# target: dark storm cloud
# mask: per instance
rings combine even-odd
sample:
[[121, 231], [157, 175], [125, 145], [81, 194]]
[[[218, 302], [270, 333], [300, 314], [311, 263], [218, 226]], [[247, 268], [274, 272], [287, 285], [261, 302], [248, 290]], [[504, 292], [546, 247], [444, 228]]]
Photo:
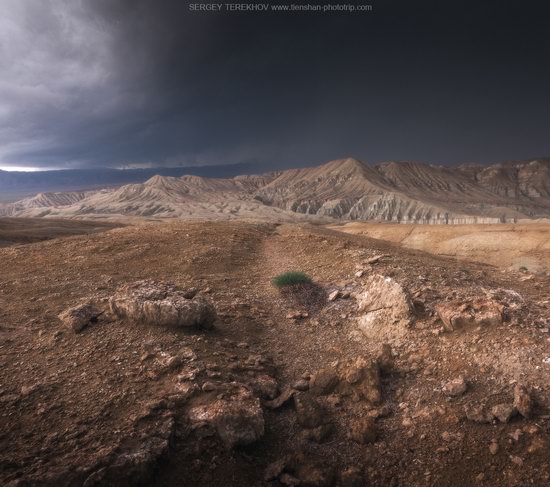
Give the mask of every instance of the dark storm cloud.
[[550, 153], [549, 120], [550, 45], [543, 2], [489, 2], [373, 1], [372, 13], [190, 13], [187, 2], [111, 0], [81, 1], [4, 0], [0, 21], [0, 166], [73, 167], [138, 165], [186, 165], [249, 162], [271, 163], [273, 167], [315, 163], [351, 154], [369, 161], [384, 159], [416, 159], [437, 162], [510, 159]]

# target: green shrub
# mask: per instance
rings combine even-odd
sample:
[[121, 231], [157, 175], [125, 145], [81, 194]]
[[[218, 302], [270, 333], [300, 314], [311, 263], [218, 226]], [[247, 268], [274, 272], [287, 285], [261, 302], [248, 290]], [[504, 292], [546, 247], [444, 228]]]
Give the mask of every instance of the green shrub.
[[275, 287], [280, 288], [285, 286], [289, 286], [299, 284], [311, 284], [312, 282], [311, 278], [304, 273], [300, 271], [290, 271], [278, 275], [273, 278], [271, 282]]

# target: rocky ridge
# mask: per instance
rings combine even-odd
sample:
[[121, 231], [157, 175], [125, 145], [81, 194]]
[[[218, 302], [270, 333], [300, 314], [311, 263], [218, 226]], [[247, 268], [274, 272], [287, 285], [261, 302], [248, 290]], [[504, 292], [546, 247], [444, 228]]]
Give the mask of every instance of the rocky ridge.
[[308, 218], [360, 220], [379, 220], [404, 223], [453, 224], [512, 222], [523, 219], [550, 217], [550, 160], [544, 160], [483, 166], [470, 165], [450, 167], [408, 162], [368, 165], [352, 158], [331, 161], [319, 167], [289, 170], [258, 176], [241, 176], [230, 179], [214, 179], [195, 176], [171, 177], [155, 176], [142, 184], [131, 184], [114, 189], [76, 193], [54, 193], [38, 196], [0, 207], [0, 216], [95, 217], [134, 216], [146, 218], [167, 217], [226, 219], [246, 218], [285, 221]]

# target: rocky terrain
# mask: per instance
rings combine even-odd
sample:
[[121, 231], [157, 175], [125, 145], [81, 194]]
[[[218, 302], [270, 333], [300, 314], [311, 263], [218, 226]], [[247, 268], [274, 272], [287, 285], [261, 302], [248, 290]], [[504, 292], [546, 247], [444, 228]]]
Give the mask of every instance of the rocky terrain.
[[240, 176], [229, 179], [215, 179], [196, 176], [171, 177], [155, 176], [142, 184], [131, 184], [115, 188], [85, 192], [47, 193], [0, 206], [0, 216], [93, 218], [131, 216], [149, 218], [179, 217], [198, 219], [259, 219], [281, 221], [312, 219], [380, 220], [404, 223], [497, 223], [550, 217], [550, 160], [545, 159], [488, 166], [467, 165], [455, 167], [438, 166], [420, 163], [394, 162], [368, 165], [352, 158], [331, 161], [319, 167], [289, 170], [257, 176]]
[[[0, 484], [5, 485], [95, 486], [100, 485], [200, 486], [503, 486], [548, 485], [550, 436], [550, 279], [547, 273], [500, 269], [486, 264], [462, 262], [400, 247], [362, 235], [350, 235], [306, 222], [290, 224], [172, 220], [1, 248], [0, 303]], [[301, 270], [312, 278], [313, 284], [279, 290], [271, 285], [272, 277], [286, 270]]]

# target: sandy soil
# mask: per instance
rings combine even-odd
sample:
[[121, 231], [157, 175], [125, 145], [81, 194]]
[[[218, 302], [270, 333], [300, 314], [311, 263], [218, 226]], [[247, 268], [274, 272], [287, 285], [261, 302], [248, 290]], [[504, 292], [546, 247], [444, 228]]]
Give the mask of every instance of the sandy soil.
[[[152, 486], [281, 486], [280, 481], [264, 481], [265, 467], [290, 453], [300, 453], [305, 462], [316, 461], [335, 475], [334, 480], [301, 485], [334, 485], [346, 468], [357, 468], [362, 479], [358, 485], [390, 486], [508, 486], [547, 485], [550, 480], [549, 452], [550, 357], [550, 280], [547, 276], [504, 271], [488, 265], [464, 262], [397, 247], [382, 241], [305, 224], [173, 221], [168, 223], [133, 226], [0, 249], [0, 483], [7, 485], [132, 485], [139, 455], [121, 470], [116, 484], [94, 483], [89, 479], [122, 451], [150, 446], [151, 434], [136, 430], [144, 417], [153, 431], [162, 417], [176, 422], [168, 445], [138, 472]], [[376, 358], [383, 342], [365, 338], [357, 328], [358, 311], [354, 295], [359, 294], [369, 274], [391, 276], [414, 296], [419, 315], [405, 336], [391, 340], [395, 363], [382, 377], [382, 405], [375, 408], [363, 401], [335, 395], [317, 398], [334, 430], [320, 443], [305, 439], [292, 404], [274, 410], [264, 407], [266, 434], [254, 445], [227, 451], [214, 436], [190, 429], [187, 414], [190, 403], [173, 401], [178, 375], [196, 369], [195, 384], [201, 389], [191, 401], [209, 404], [229, 382], [247, 383], [265, 374], [275, 377], [281, 390], [303, 377], [355, 357]], [[106, 317], [77, 334], [64, 327], [56, 315], [84, 299], [103, 307], [119, 285], [145, 278], [171, 281], [183, 288], [195, 287], [215, 304], [220, 317], [214, 330], [191, 333], [121, 321]], [[515, 290], [523, 302], [504, 323], [444, 332], [433, 310], [436, 304], [451, 298], [465, 300], [499, 289]], [[301, 321], [286, 318], [296, 307], [270, 285], [270, 279], [281, 271], [297, 269], [307, 273], [328, 292], [347, 289], [353, 297], [331, 301]], [[514, 382], [524, 383], [533, 390], [537, 404], [531, 420], [517, 416], [507, 423], [478, 424], [465, 418], [465, 405], [510, 402]], [[348, 438], [354, 419], [377, 414], [378, 439], [374, 443], [358, 444]], [[442, 384], [463, 375], [469, 384], [466, 394], [452, 399], [442, 393]], [[161, 367], [162, 360], [183, 353], [194, 358], [177, 369]], [[365, 261], [382, 253], [384, 257], [370, 266]], [[214, 381], [214, 393], [203, 385]]]
[[518, 269], [523, 267], [533, 272], [540, 271], [550, 271], [550, 222], [517, 224], [461, 225], [408, 225], [362, 222], [348, 222], [350, 223], [330, 225], [332, 229], [355, 235], [363, 235], [396, 243], [403, 247], [425, 251], [435, 254], [488, 263], [500, 267]]

